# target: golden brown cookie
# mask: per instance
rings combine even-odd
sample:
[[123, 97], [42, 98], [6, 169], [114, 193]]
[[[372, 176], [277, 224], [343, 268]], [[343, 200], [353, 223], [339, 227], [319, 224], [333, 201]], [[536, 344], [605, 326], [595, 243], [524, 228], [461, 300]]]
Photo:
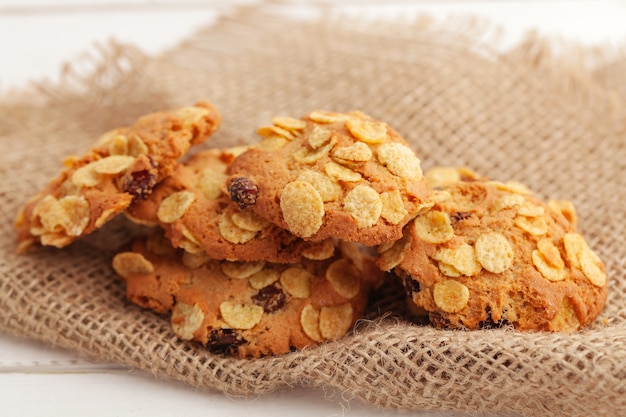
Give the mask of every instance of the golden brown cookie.
[[203, 143], [220, 125], [220, 116], [216, 108], [208, 102], [200, 102], [195, 105], [166, 112], [151, 113], [138, 119], [132, 126], [115, 129], [101, 136], [95, 146], [81, 157], [67, 157], [62, 172], [36, 195], [27, 202], [19, 213], [15, 222], [18, 233], [18, 251], [23, 252], [35, 244], [63, 247], [100, 227], [117, 214], [123, 212], [134, 199], [148, 196], [155, 185], [173, 171], [178, 159], [188, 151], [191, 146]]
[[131, 250], [116, 254], [112, 266], [126, 282], [128, 298], [134, 303], [161, 313], [171, 312], [172, 330], [182, 339], [200, 342], [215, 352], [226, 353], [239, 357], [257, 357], [282, 354], [344, 336], [365, 310], [370, 290], [381, 283], [382, 276], [369, 257], [363, 257], [353, 245], [343, 243], [331, 258], [321, 261], [306, 260], [293, 264], [280, 264], [265, 262], [236, 262], [212, 260], [204, 253], [194, 254], [174, 249], [162, 235], [156, 234], [146, 238], [135, 239]]
[[429, 199], [431, 192], [423, 176], [419, 160], [403, 138], [387, 124], [358, 112], [340, 113], [313, 111], [301, 119], [278, 117], [273, 119], [273, 126], [259, 128], [259, 133], [266, 138], [258, 145], [238, 156], [228, 169], [228, 189], [232, 199], [244, 209], [252, 211], [298, 236], [310, 240], [321, 240], [334, 237], [371, 246], [401, 237], [403, 226], [419, 212], [431, 206]]
[[428, 317], [435, 327], [475, 329], [510, 326], [523, 330], [540, 330], [573, 332], [591, 323], [602, 311], [607, 295], [607, 278], [603, 264], [575, 228], [576, 215], [571, 203], [554, 201], [546, 204], [521, 184], [479, 180], [451, 183], [444, 187], [449, 196], [436, 203], [430, 211], [418, 216], [407, 225], [402, 240], [381, 246], [378, 264], [384, 270], [393, 270], [402, 281], [415, 311]]
[[149, 197], [144, 199], [136, 199], [126, 213], [129, 218], [138, 223], [153, 226], [159, 225], [165, 230], [174, 247], [180, 247], [191, 253], [206, 252], [211, 258], [244, 261], [266, 260], [270, 262], [287, 263], [299, 261], [302, 256], [317, 259], [333, 256], [334, 244], [331, 239], [320, 242], [307, 242], [257, 215], [254, 211], [242, 209], [233, 202], [225, 191], [226, 169], [235, 157], [247, 148], [240, 147], [225, 149], [212, 149], [199, 152], [184, 163], [177, 166], [174, 173], [157, 185]]

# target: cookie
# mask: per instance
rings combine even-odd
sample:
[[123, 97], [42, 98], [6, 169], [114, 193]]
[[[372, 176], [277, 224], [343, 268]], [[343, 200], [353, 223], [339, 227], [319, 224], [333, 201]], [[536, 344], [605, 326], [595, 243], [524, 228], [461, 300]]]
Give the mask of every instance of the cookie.
[[429, 208], [433, 204], [429, 200], [431, 192], [422, 173], [420, 161], [402, 137], [391, 127], [360, 112], [340, 113], [314, 111], [300, 119], [281, 117], [274, 118], [272, 126], [259, 128], [259, 133], [265, 137], [260, 143], [236, 158], [228, 169], [228, 189], [232, 199], [243, 209], [253, 211], [262, 217], [302, 238], [314, 241], [334, 237], [371, 246], [402, 237], [402, 227], [418, 213]]
[[113, 260], [113, 268], [126, 281], [128, 299], [143, 307], [170, 314], [172, 329], [180, 339], [199, 342], [215, 352], [228, 354], [242, 358], [283, 354], [344, 336], [365, 310], [370, 290], [382, 282], [381, 274], [368, 257], [363, 257], [353, 245], [343, 243], [330, 259], [321, 261], [307, 260], [293, 264], [281, 264], [265, 262], [237, 262], [213, 260], [203, 253], [195, 255], [172, 247], [167, 239], [156, 234], [134, 240], [131, 250], [118, 253]]
[[135, 199], [147, 196], [158, 182], [172, 173], [178, 159], [188, 151], [191, 146], [203, 143], [220, 125], [220, 115], [214, 106], [207, 102], [200, 102], [193, 106], [180, 108], [172, 111], [152, 113], [139, 118], [132, 126], [115, 129], [101, 136], [94, 147], [80, 157], [68, 157], [64, 163], [65, 167], [57, 177], [26, 203], [17, 216], [15, 223], [18, 234], [18, 251], [23, 252], [35, 244], [63, 247], [100, 227], [116, 215], [124, 211]]
[[191, 253], [204, 252], [214, 259], [220, 259], [243, 261], [253, 261], [264, 260], [269, 262], [288, 263], [297, 262], [303, 257], [321, 259], [333, 256], [334, 244], [331, 238], [320, 242], [310, 242], [302, 240], [289, 232], [264, 219], [251, 210], [242, 209], [232, 201], [225, 191], [226, 169], [235, 157], [247, 149], [243, 147], [224, 149], [211, 149], [199, 152], [184, 163], [177, 166], [174, 173], [157, 185], [148, 198], [135, 200], [125, 214], [133, 221], [145, 225], [162, 227], [175, 248], [180, 247]]
[[521, 184], [479, 180], [450, 183], [443, 187], [448, 196], [435, 204], [430, 211], [418, 216], [406, 226], [402, 240], [379, 247], [380, 257], [377, 264], [384, 270], [393, 270], [403, 283], [414, 311], [427, 316], [433, 325], [440, 328], [480, 329], [507, 326], [523, 330], [573, 332], [589, 324], [600, 314], [607, 297], [607, 278], [604, 265], [575, 228], [576, 214], [571, 203], [553, 201], [546, 204]]

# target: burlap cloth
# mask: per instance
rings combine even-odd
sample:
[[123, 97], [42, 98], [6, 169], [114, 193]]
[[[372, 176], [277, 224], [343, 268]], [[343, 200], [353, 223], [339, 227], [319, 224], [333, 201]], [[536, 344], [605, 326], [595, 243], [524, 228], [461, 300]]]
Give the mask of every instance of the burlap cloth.
[[[622, 55], [568, 48], [557, 58], [544, 41], [533, 39], [504, 54], [492, 49], [479, 25], [467, 24], [362, 24], [360, 20], [328, 19], [323, 22], [298, 22], [246, 8], [199, 32], [179, 46], [159, 57], [147, 57], [130, 46], [109, 45], [98, 54], [68, 67], [60, 83], [40, 83], [34, 92], [13, 92], [0, 99], [1, 180], [0, 329], [79, 351], [99, 360], [116, 362], [203, 388], [215, 389], [231, 395], [257, 395], [296, 385], [328, 387], [382, 407], [567, 416], [623, 415], [626, 410], [626, 211], [624, 177], [626, 170], [626, 60]], [[211, 99], [223, 113], [223, 127], [207, 146], [235, 145], [256, 140], [255, 129], [277, 115], [301, 115], [312, 109], [361, 110], [390, 123], [415, 147], [426, 169], [436, 165], [466, 165], [495, 179], [523, 181], [544, 197], [568, 199], [577, 204], [583, 235], [606, 263], [611, 289], [603, 315], [588, 329], [572, 335], [495, 330], [470, 332], [437, 330], [409, 323], [405, 318], [402, 291], [386, 287], [354, 333], [336, 342], [292, 354], [249, 361], [214, 355], [198, 345], [177, 341], [166, 318], [138, 308], [125, 300], [123, 285], [109, 266], [114, 247], [130, 235], [122, 220], [63, 250], [42, 248], [23, 256], [15, 256], [15, 233], [11, 222], [20, 206], [59, 171], [64, 155], [83, 153], [99, 134], [147, 112], [191, 103], [201, 99]]]

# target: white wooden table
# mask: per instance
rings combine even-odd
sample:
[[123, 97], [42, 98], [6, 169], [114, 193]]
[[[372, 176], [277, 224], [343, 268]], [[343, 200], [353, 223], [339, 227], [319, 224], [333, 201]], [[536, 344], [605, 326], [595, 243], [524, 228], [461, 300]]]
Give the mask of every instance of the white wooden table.
[[[219, 393], [197, 392], [183, 384], [161, 381], [148, 374], [116, 365], [95, 363], [86, 358], [30, 340], [21, 339], [0, 332], [0, 415], [13, 417], [52, 416], [147, 416], [154, 417], [178, 415], [263, 416], [334, 416], [443, 415], [460, 417], [464, 414], [407, 413], [400, 411], [375, 409], [357, 401], [348, 401], [337, 392], [299, 388], [259, 398], [230, 398]], [[32, 80], [57, 79], [63, 62], [79, 58], [82, 53], [93, 53], [110, 39], [133, 44], [148, 54], [155, 54], [176, 44], [197, 29], [209, 24], [235, 4], [260, 3], [253, 0], [228, 2], [228, 7], [219, 1], [129, 0], [0, 0], [0, 97], [11, 90], [27, 88]], [[373, 16], [388, 19], [425, 12], [442, 19], [448, 16], [477, 15], [503, 27], [502, 49], [515, 44], [527, 30], [536, 29], [542, 34], [594, 45], [626, 46], [626, 1], [471, 1], [467, 0], [386, 2], [384, 7], [374, 1], [353, 1], [334, 6], [342, 14], [371, 9]], [[294, 11], [306, 16], [315, 2], [292, 1]], [[167, 22], [168, 31], [156, 30]]]

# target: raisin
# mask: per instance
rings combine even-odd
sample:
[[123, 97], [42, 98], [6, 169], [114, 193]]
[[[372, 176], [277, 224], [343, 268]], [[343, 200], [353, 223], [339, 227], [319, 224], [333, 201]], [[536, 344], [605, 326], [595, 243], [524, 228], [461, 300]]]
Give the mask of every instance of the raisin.
[[501, 328], [509, 324], [508, 320], [505, 318], [506, 314], [506, 311], [503, 312], [501, 319], [496, 322], [493, 320], [491, 312], [491, 307], [487, 306], [485, 310], [487, 317], [484, 321], [479, 322], [478, 327], [481, 329], [488, 329]]
[[237, 352], [239, 346], [247, 342], [240, 334], [239, 334], [232, 329], [215, 329], [210, 332], [207, 345], [212, 352], [219, 353], [228, 353], [233, 354]]
[[[138, 169], [127, 173], [121, 178], [122, 186], [121, 185], [122, 191], [130, 194], [135, 198], [146, 198], [152, 191], [157, 182], [157, 174], [156, 164], [152, 158], [143, 155], [138, 158], [138, 166], [142, 166], [142, 169]], [[147, 161], [141, 160], [147, 157]]]
[[149, 195], [156, 183], [156, 176], [148, 170], [141, 170], [129, 174], [124, 182], [123, 190], [137, 198], [145, 198]]
[[453, 224], [455, 224], [461, 221], [469, 218], [473, 215], [469, 212], [457, 212], [450, 215], [450, 219]]
[[429, 320], [431, 324], [435, 327], [439, 329], [447, 328], [451, 328], [450, 327], [451, 322], [440, 313], [438, 312], [429, 312]]
[[256, 200], [258, 195], [259, 188], [253, 181], [246, 177], [234, 177], [228, 186], [228, 191], [232, 201], [238, 204], [241, 209], [244, 209], [252, 205], [256, 204]]
[[414, 293], [418, 293], [421, 289], [419, 281], [414, 280], [412, 276], [405, 271], [400, 269], [395, 269], [394, 271], [398, 277], [402, 280], [404, 287], [408, 297], [412, 299]]
[[283, 291], [275, 284], [264, 287], [257, 294], [252, 297], [253, 302], [258, 305], [262, 307], [266, 313], [271, 313], [281, 308], [285, 305], [286, 301], [286, 297]]

